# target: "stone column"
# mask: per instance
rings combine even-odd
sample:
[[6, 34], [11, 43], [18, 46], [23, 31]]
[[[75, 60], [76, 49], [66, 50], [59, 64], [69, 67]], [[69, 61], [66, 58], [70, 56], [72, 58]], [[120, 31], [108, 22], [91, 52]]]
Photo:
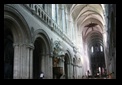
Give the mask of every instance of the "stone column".
[[65, 19], [65, 14], [64, 5], [62, 5], [62, 21], [63, 33], [67, 32], [64, 30], [66, 29], [65, 24], [66, 24]]
[[68, 9], [66, 9], [66, 21], [67, 33], [67, 34], [70, 39], [70, 30], [71, 32], [70, 24], [71, 20], [70, 22], [70, 15], [68, 11]]
[[48, 4], [48, 14], [51, 18], [52, 16], [52, 4]]
[[73, 62], [71, 65], [72, 72], [71, 70], [71, 78], [74, 79], [73, 75], [74, 77], [75, 73], [75, 70]]
[[71, 62], [70, 64], [69, 73], [70, 79], [74, 78], [73, 77], [73, 67]]
[[49, 79], [49, 65], [48, 58], [49, 60], [48, 53], [46, 53], [44, 57], [45, 57], [45, 64], [44, 65], [45, 67], [46, 79]]
[[68, 13], [66, 8], [65, 12], [65, 16], [66, 26], [66, 34], [68, 34]]
[[26, 74], [27, 72], [27, 77], [25, 78], [29, 79], [30, 73], [29, 75], [30, 71], [29, 69], [30, 67], [30, 48], [28, 46], [27, 51], [27, 69]]
[[79, 73], [78, 72], [79, 68], [77, 64], [76, 69], [76, 73], [77, 71], [76, 78], [77, 80], [78, 78]]
[[29, 64], [30, 62], [29, 67], [30, 67], [29, 70], [29, 78], [32, 79], [33, 77], [33, 53], [34, 47], [33, 44], [31, 48], [30, 46], [30, 54], [29, 52], [30, 56], [30, 61]]
[[69, 16], [69, 29], [68, 27], [69, 31], [69, 37], [72, 41], [73, 31], [73, 27], [72, 18], [73, 17]]
[[80, 67], [78, 65], [77, 68], [77, 78], [79, 79], [80, 74], [79, 71]]
[[52, 60], [53, 57], [50, 56], [50, 53], [48, 57], [50, 58], [48, 59], [49, 65], [49, 72], [48, 70], [49, 74], [49, 79], [53, 79], [53, 61], [52, 63], [53, 58]]
[[[31, 79], [32, 77], [32, 68], [33, 66], [32, 61], [33, 63], [32, 57], [32, 53], [33, 45], [27, 44], [22, 44], [21, 47], [21, 74], [22, 72], [21, 77], [23, 79], [29, 79], [30, 77], [30, 71], [31, 73]], [[31, 68], [31, 69], [30, 70], [30, 68]]]
[[29, 44], [28, 46], [27, 44], [27, 78], [32, 79], [33, 77], [33, 53], [34, 45], [33, 44]]
[[82, 76], [82, 69], [81, 68], [83, 67], [79, 66], [79, 77], [81, 80]]
[[52, 75], [53, 71], [52, 72], [53, 68], [51, 67], [53, 67], [52, 58], [50, 55], [50, 53], [48, 53], [45, 55], [46, 59], [45, 58], [46, 62], [45, 60], [46, 65], [45, 63], [46, 70], [45, 68], [46, 74], [48, 79], [53, 79], [53, 73]]
[[20, 62], [21, 66], [21, 79], [26, 79], [26, 74], [27, 76], [26, 69], [26, 64], [27, 66], [26, 58], [26, 54], [27, 52], [25, 44], [20, 44], [20, 48], [21, 52], [20, 50], [21, 60], [21, 64]]
[[109, 70], [108, 63], [109, 65], [109, 61], [108, 56], [109, 58], [108, 52], [108, 48], [106, 48], [108, 47], [104, 48], [104, 53], [105, 59], [105, 63], [106, 67], [105, 65], [107, 73], [108, 75]]
[[44, 4], [44, 10], [47, 14], [47, 4]]
[[70, 63], [67, 63], [67, 68], [68, 66], [67, 70], [68, 68], [68, 79], [71, 79], [71, 69], [70, 65], [71, 67]]
[[14, 45], [14, 70], [13, 75], [15, 76], [12, 78], [17, 79], [19, 79], [21, 74], [21, 71], [20, 66], [21, 68], [20, 63], [21, 63], [20, 58], [21, 60], [20, 55], [20, 48], [18, 44], [14, 44], [13, 47]]
[[61, 4], [57, 5], [59, 6], [58, 16], [58, 20], [59, 24], [57, 25], [60, 25], [61, 29], [59, 30], [63, 31], [63, 27], [62, 18], [63, 20], [62, 15], [62, 5]]
[[76, 65], [74, 65], [75, 71], [75, 80], [76, 78], [77, 73], [76, 66]]

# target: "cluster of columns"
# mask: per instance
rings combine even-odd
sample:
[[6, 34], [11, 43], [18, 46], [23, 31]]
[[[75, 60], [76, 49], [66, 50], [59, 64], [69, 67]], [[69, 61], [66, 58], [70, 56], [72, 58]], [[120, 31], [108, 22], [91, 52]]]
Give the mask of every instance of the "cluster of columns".
[[33, 65], [33, 61], [32, 63], [33, 58], [33, 54], [32, 56], [33, 52], [34, 46], [30, 44], [31, 45], [25, 44], [14, 44], [14, 73], [13, 71], [14, 75], [14, 79], [23, 79], [21, 78], [26, 79], [30, 78], [31, 80], [32, 77], [33, 72], [32, 74]]

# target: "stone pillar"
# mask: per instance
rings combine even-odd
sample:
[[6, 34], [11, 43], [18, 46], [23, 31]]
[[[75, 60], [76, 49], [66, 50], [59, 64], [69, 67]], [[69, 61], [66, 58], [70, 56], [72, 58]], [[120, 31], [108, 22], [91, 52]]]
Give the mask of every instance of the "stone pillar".
[[114, 47], [114, 50], [115, 52], [113, 57], [114, 63], [113, 61], [114, 67], [113, 69], [114, 73], [114, 79], [116, 79], [116, 51]]
[[74, 21], [72, 19], [72, 39], [74, 43], [75, 39], [74, 41], [75, 34], [73, 33], [75, 33], [74, 26]]
[[29, 52], [30, 56], [30, 61], [29, 64], [30, 62], [29, 68], [30, 66], [29, 71], [30, 71], [29, 74], [29, 78], [32, 79], [33, 77], [33, 54], [34, 46], [30, 48], [30, 54]]
[[45, 64], [44, 64], [46, 76], [47, 79], [53, 79], [53, 73], [52, 75], [53, 71], [51, 70], [53, 70], [52, 66], [53, 67], [52, 63], [53, 65], [52, 60], [52, 58], [48, 52], [45, 56]]
[[[21, 78], [23, 79], [27, 79], [32, 78], [32, 72], [33, 68], [32, 70], [33, 66], [32, 54], [33, 48], [34, 46], [30, 44], [22, 44], [21, 47]], [[31, 76], [30, 77], [30, 75], [31, 75]]]
[[59, 6], [58, 17], [58, 23], [59, 21], [58, 25], [60, 25], [61, 29], [59, 30], [63, 31], [63, 29], [62, 18], [63, 20], [62, 16], [63, 18], [62, 13], [62, 5], [61, 4], [57, 5]]
[[33, 55], [34, 45], [33, 44], [29, 44], [28, 46], [27, 44], [27, 78], [32, 79], [33, 77]]
[[44, 76], [45, 74], [45, 79], [48, 79], [48, 72], [47, 74], [48, 67], [47, 58], [46, 54], [43, 55], [44, 61], [44, 65], [43, 63], [44, 69], [44, 74], [45, 72]]
[[63, 33], [67, 32], [66, 31], [66, 25], [65, 27], [66, 23], [65, 18], [65, 14], [64, 5], [62, 5], [62, 21]]
[[68, 79], [71, 79], [71, 69], [70, 65], [71, 67], [70, 63], [67, 63], [67, 68], [68, 66], [67, 70], [68, 68]]
[[49, 53], [46, 53], [45, 58], [46, 58], [45, 61], [46, 64], [45, 65], [46, 69], [45, 69], [47, 77], [47, 79], [50, 79], [50, 67], [52, 63], [49, 62]]
[[21, 68], [20, 63], [21, 63], [20, 58], [21, 60], [20, 55], [20, 48], [18, 44], [14, 44], [13, 47], [14, 45], [14, 70], [13, 75], [15, 76], [12, 78], [17, 79], [19, 79], [21, 74], [21, 71], [20, 66]]
[[27, 69], [26, 74], [27, 72], [26, 78], [29, 79], [30, 77], [30, 73], [29, 75], [30, 71], [29, 69], [30, 67], [30, 48], [28, 46], [27, 51], [27, 59], [26, 57], [27, 61], [27, 65], [26, 69], [27, 67], [26, 71]]
[[66, 25], [66, 34], [68, 34], [68, 13], [66, 8], [65, 13], [65, 19], [66, 23], [65, 21]]
[[71, 62], [70, 65], [69, 71], [70, 79], [73, 79], [73, 67]]
[[48, 14], [51, 18], [52, 16], [52, 4], [48, 4]]
[[77, 79], [77, 66], [75, 64], [75, 79]]
[[77, 43], [77, 37], [79, 36], [77, 31], [78, 29], [76, 23], [74, 23], [74, 28], [75, 32], [74, 37], [75, 41], [74, 39], [75, 43], [76, 45]]
[[76, 68], [77, 73], [76, 77], [78, 80], [79, 73], [78, 69], [79, 70], [78, 64]]
[[109, 73], [109, 68], [108, 63], [109, 65], [109, 61], [108, 56], [109, 58], [108, 52], [108, 48], [104, 49], [105, 51], [104, 52], [105, 58], [105, 62], [107, 74]]
[[49, 63], [49, 72], [48, 70], [49, 74], [49, 79], [53, 79], [53, 62], [52, 61], [53, 59], [51, 58], [54, 58], [49, 55], [48, 57], [49, 57], [48, 61]]
[[80, 80], [82, 77], [82, 67], [80, 66], [79, 70]]
[[21, 58], [21, 79], [26, 79], [27, 74], [26, 71], [27, 67], [26, 69], [27, 61], [26, 62], [27, 58], [26, 60], [27, 56], [26, 53], [27, 55], [26, 45], [24, 44], [20, 44], [20, 48], [21, 52], [20, 50], [21, 54], [20, 52]]
[[72, 72], [71, 70], [71, 78], [74, 79], [74, 77], [73, 77], [75, 74], [75, 68], [73, 62], [71, 65]]
[[69, 16], [69, 29], [68, 27], [70, 34], [70, 36], [69, 34], [71, 41], [73, 38], [73, 23], [72, 16]]

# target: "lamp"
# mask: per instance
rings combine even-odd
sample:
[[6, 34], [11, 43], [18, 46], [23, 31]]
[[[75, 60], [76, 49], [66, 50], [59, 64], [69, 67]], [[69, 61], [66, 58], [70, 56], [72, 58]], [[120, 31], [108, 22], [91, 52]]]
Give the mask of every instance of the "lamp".
[[85, 26], [86, 27], [95, 27], [97, 24], [98, 26], [98, 24], [91, 22], [91, 23]]
[[85, 26], [85, 27], [92, 28], [93, 31], [93, 27], [97, 26], [98, 24], [91, 22], [91, 23]]

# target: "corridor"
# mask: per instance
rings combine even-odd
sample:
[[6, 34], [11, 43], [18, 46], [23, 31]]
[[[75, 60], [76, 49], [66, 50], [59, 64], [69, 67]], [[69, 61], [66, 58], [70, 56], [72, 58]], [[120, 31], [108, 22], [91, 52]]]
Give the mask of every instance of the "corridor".
[[[4, 79], [116, 79], [116, 4], [4, 4]], [[44, 78], [40, 78], [41, 73], [43, 72]]]

